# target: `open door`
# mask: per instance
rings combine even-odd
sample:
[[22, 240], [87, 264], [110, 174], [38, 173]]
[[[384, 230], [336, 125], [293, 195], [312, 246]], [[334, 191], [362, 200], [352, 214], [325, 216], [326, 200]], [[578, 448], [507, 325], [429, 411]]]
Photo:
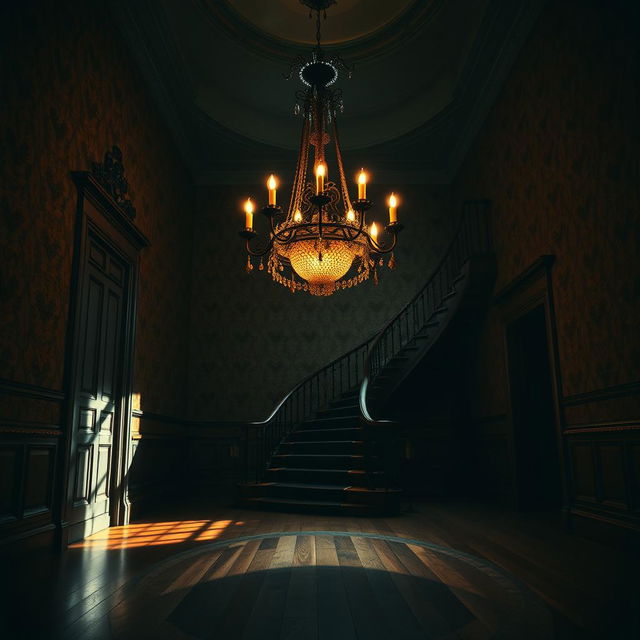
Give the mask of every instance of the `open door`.
[[132, 372], [138, 263], [138, 251], [149, 243], [133, 224], [135, 211], [127, 197], [120, 150], [114, 147], [105, 157], [104, 164], [94, 166], [94, 172], [79, 172], [72, 174], [78, 190], [78, 203], [72, 291], [71, 338], [68, 346], [66, 383], [68, 391], [66, 457], [62, 482], [65, 490], [62, 536], [63, 546], [114, 524], [124, 524], [128, 521], [127, 474], [129, 463]]

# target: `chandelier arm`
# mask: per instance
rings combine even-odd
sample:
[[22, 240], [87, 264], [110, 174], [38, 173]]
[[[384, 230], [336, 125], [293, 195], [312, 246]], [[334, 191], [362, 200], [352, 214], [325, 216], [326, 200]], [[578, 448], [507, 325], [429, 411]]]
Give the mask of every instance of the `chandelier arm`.
[[365, 233], [366, 240], [369, 246], [375, 253], [382, 254], [386, 254], [391, 252], [395, 247], [397, 243], [397, 235], [392, 233], [392, 239], [391, 243], [388, 247], [384, 247], [376, 241], [371, 238], [369, 234]]
[[300, 148], [291, 196], [289, 209], [287, 219], [292, 218], [300, 204], [301, 190], [301, 185], [306, 174], [308, 158], [308, 135], [309, 123], [307, 118], [304, 118], [303, 125], [301, 133]]
[[253, 257], [261, 257], [265, 255], [270, 251], [273, 246], [273, 237], [267, 242], [266, 246], [263, 250], [257, 249], [252, 249], [250, 245], [252, 238], [246, 238], [246, 249], [248, 254]]
[[337, 119], [334, 113], [333, 122], [334, 145], [336, 153], [336, 157], [339, 171], [340, 183], [344, 205], [348, 207], [350, 202], [351, 202], [346, 181], [339, 137], [337, 123]]

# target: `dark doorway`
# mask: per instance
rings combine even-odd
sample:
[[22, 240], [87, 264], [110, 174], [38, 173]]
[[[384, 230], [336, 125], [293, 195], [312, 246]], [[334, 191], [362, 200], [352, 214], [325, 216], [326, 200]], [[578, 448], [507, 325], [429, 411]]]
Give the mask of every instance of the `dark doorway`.
[[561, 478], [554, 409], [552, 378], [546, 320], [545, 307], [541, 304], [507, 325], [507, 346], [513, 437], [516, 504], [520, 510], [549, 510], [560, 508], [562, 501]]

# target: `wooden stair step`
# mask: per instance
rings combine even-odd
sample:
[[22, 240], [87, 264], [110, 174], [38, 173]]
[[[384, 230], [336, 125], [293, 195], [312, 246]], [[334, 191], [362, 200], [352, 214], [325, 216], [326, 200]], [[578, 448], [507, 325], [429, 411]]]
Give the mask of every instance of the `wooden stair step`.
[[334, 429], [300, 429], [293, 432], [287, 437], [287, 442], [302, 441], [322, 441], [324, 438], [334, 440], [339, 439], [343, 441], [348, 440], [360, 440], [362, 433], [362, 427], [358, 426], [356, 427], [342, 427]]
[[364, 468], [365, 458], [363, 454], [284, 454], [276, 453], [272, 458], [272, 466], [288, 466], [296, 468], [302, 467], [307, 468], [334, 469], [360, 469]]

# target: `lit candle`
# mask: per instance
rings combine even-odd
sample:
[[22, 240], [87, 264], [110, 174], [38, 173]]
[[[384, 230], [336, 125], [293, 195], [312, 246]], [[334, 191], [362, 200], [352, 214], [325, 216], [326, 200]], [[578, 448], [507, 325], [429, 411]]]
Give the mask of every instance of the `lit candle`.
[[371, 225], [370, 230], [370, 235], [374, 241], [377, 241], [378, 231], [377, 225], [374, 221]]
[[276, 194], [277, 182], [273, 174], [271, 174], [267, 182], [267, 185], [269, 193], [269, 206], [276, 206]]
[[367, 175], [362, 168], [358, 176], [357, 183], [358, 181], [358, 199], [362, 200], [366, 200], [366, 193]]
[[246, 216], [246, 229], [253, 229], [253, 221], [254, 205], [250, 197], [245, 201], [244, 209]]
[[394, 193], [391, 193], [389, 200], [389, 220], [390, 224], [397, 223], [397, 199]]
[[296, 209], [295, 213], [294, 214], [294, 221], [297, 223], [301, 222], [302, 218], [302, 215], [299, 209]]
[[319, 195], [324, 192], [324, 181], [326, 173], [326, 167], [324, 163], [320, 162], [317, 166], [315, 171], [316, 177], [316, 194]]
[[353, 210], [351, 209], [350, 208], [347, 212], [346, 217], [347, 221], [352, 222], [356, 221], [355, 220], [355, 214]]

